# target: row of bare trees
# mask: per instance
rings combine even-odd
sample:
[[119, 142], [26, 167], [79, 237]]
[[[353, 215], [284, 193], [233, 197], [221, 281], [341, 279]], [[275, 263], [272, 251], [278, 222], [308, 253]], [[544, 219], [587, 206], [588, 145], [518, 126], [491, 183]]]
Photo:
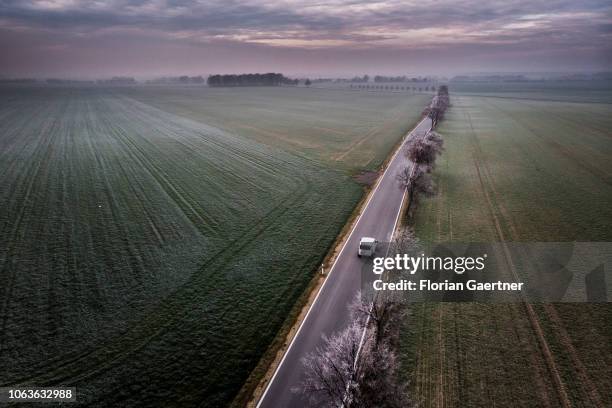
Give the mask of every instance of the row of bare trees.
[[408, 208], [409, 216], [416, 207], [420, 196], [431, 196], [434, 192], [434, 186], [431, 173], [435, 166], [436, 159], [443, 152], [443, 138], [436, 132], [430, 129], [430, 131], [414, 135], [411, 139], [407, 141], [405, 149], [405, 156], [409, 159], [410, 163], [400, 171], [397, 177], [401, 187], [407, 189], [409, 206]]
[[423, 87], [410, 86], [390, 85], [380, 85], [376, 84], [372, 85], [367, 84], [363, 85], [361, 84], [357, 85], [351, 84], [349, 88], [364, 89], [369, 89], [396, 90], [420, 92], [424, 91], [426, 92], [435, 91], [435, 87], [432, 85], [431, 87], [427, 86]]
[[442, 120], [446, 111], [450, 105], [450, 100], [447, 85], [441, 85], [428, 108], [426, 110], [427, 114], [432, 121], [432, 129], [436, 127], [438, 123]]
[[406, 382], [400, 377], [399, 364], [397, 353], [400, 327], [406, 310], [403, 304], [393, 302], [383, 296], [378, 296], [372, 301], [358, 293], [349, 307], [352, 323], [345, 329], [329, 337], [324, 337], [324, 345], [302, 359], [306, 369], [306, 377], [298, 391], [308, 396], [313, 406], [355, 408], [404, 408], [410, 406]]

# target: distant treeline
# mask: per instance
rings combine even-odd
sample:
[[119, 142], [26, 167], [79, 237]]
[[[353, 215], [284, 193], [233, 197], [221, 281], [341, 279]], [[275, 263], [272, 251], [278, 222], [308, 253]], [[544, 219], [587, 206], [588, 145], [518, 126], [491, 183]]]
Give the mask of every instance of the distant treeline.
[[556, 73], [546, 74], [503, 74], [481, 75], [462, 75], [456, 76], [451, 79], [451, 82], [536, 82], [575, 81], [587, 81], [608, 80], [612, 80], [612, 72], [598, 72], [596, 73], [582, 73], [560, 74]]
[[116, 76], [118, 77], [113, 77], [109, 79], [105, 79], [97, 80], [96, 82], [97, 84], [106, 85], [132, 85], [137, 83], [137, 81], [132, 77], [122, 77]]
[[114, 77], [109, 79], [89, 80], [64, 79], [58, 78], [39, 79], [33, 78], [12, 78], [14, 79], [6, 78], [0, 79], [0, 83], [25, 84], [39, 84], [43, 83], [51, 85], [91, 85], [95, 84], [102, 85], [132, 85], [137, 83], [133, 77]]
[[450, 82], [525, 82], [529, 79], [523, 75], [480, 75], [474, 76], [460, 75], [452, 78]]
[[292, 85], [298, 85], [298, 79], [291, 79], [286, 77], [280, 73], [266, 73], [264, 74], [246, 74], [234, 75], [230, 74], [226, 75], [212, 75], [208, 77], [207, 82], [208, 86], [213, 87], [228, 87], [251, 86], [269, 86]]
[[201, 76], [191, 76], [182, 75], [184, 76], [168, 77], [164, 77], [146, 81], [147, 84], [205, 84], [205, 79]]
[[410, 78], [406, 76], [384, 76], [376, 75], [374, 78], [374, 82], [378, 83], [395, 82], [429, 82], [430, 80], [429, 78], [415, 77]]
[[370, 78], [369, 77], [367, 74], [362, 77], [356, 76], [349, 80], [349, 82], [354, 83], [368, 83]]
[[356, 76], [352, 78], [317, 78], [312, 80], [313, 83], [323, 83], [327, 82], [338, 83], [344, 83], [365, 84], [370, 83], [372, 79], [374, 83], [400, 83], [405, 82], [420, 83], [431, 82], [435, 81], [435, 78], [421, 77], [395, 76], [385, 76], [377, 75], [372, 78], [367, 74], [362, 76]]
[[68, 84], [75, 85], [88, 85], [95, 84], [96, 82], [92, 80], [78, 80], [64, 79], [50, 78], [45, 80], [46, 84], [60, 85], [64, 85]]
[[360, 85], [354, 84], [350, 84], [350, 88], [359, 89], [387, 90], [409, 91], [420, 92], [426, 92], [435, 91], [436, 89], [434, 85], [428, 86], [421, 86], [395, 85], [390, 85], [386, 84], [384, 85], [376, 84], [369, 85], [371, 84], [363, 84], [365, 85], [359, 84]]
[[37, 81], [36, 79], [30, 78], [0, 78], [0, 84], [25, 84], [36, 83]]

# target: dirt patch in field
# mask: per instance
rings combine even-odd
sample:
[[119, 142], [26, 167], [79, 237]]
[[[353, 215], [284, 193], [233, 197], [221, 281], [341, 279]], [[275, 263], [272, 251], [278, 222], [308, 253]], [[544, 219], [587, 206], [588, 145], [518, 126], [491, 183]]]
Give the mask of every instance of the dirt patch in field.
[[353, 179], [358, 183], [367, 186], [371, 186], [376, 183], [376, 181], [381, 173], [378, 171], [361, 171], [361, 172], [353, 176]]

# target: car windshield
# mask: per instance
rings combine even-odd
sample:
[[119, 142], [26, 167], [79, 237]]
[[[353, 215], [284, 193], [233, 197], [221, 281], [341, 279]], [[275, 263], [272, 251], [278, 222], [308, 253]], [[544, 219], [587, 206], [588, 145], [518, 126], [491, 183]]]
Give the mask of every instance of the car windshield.
[[371, 248], [372, 244], [370, 243], [360, 243], [360, 249], [367, 250]]

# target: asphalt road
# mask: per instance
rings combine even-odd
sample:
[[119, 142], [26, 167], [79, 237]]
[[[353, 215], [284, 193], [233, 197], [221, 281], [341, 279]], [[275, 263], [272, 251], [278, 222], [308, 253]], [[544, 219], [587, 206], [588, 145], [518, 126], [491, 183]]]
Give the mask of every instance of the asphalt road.
[[[323, 345], [322, 335], [330, 335], [343, 329], [350, 324], [348, 306], [361, 286], [361, 270], [364, 260], [356, 256], [360, 239], [364, 236], [373, 237], [382, 242], [391, 240], [402, 203], [404, 192], [399, 186], [396, 176], [407, 161], [403, 154], [396, 153], [388, 165], [386, 170], [380, 178], [366, 205], [329, 273], [327, 278], [312, 305], [257, 406], [262, 408], [309, 407], [308, 400], [304, 395], [291, 391], [300, 385], [305, 374], [301, 359], [319, 346]], [[404, 143], [412, 134], [429, 130], [432, 122], [426, 117], [405, 137]]]

